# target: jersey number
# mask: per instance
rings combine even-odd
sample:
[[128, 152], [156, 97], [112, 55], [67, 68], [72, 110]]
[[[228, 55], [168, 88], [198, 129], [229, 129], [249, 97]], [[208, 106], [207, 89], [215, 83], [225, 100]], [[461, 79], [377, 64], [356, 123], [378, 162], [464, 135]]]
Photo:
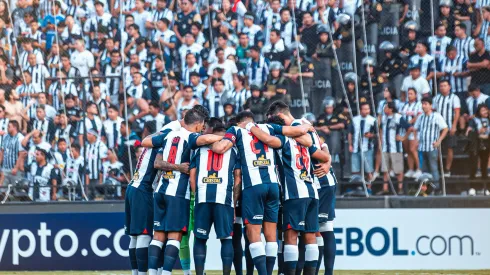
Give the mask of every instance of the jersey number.
[[224, 155], [215, 153], [210, 150], [208, 150], [208, 154], [207, 169], [209, 171], [220, 171], [222, 167], [223, 161], [223, 156]]
[[[297, 169], [301, 169], [299, 170], [305, 169], [307, 170], [309, 166], [309, 160], [307, 148], [304, 148], [306, 147], [300, 145], [296, 145], [298, 152], [295, 157], [296, 161], [296, 165]], [[302, 165], [303, 162], [304, 166]], [[302, 159], [302, 163], [301, 162]]]
[[[259, 141], [259, 139], [251, 133], [249, 133], [253, 138], [253, 139], [250, 143], [251, 149], [254, 154], [260, 154], [260, 149], [258, 149], [257, 150], [256, 145]], [[266, 152], [268, 152], [268, 146], [265, 144], [263, 144], [265, 153]]]
[[172, 144], [169, 153], [167, 161], [168, 162], [172, 164], [175, 164], [176, 156], [178, 149], [178, 145], [180, 141], [180, 137], [176, 137], [172, 140]]

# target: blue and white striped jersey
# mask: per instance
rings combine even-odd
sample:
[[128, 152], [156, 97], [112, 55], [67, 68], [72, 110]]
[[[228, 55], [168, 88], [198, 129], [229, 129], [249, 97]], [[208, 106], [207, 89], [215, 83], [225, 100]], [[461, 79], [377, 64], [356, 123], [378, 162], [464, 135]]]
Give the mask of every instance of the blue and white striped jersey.
[[[310, 172], [313, 178], [313, 182], [317, 189], [328, 186], [333, 186], [337, 184], [337, 180], [334, 172], [333, 167], [331, 167], [329, 173], [323, 177], [319, 178], [313, 174], [313, 171], [317, 168], [319, 168], [315, 166], [321, 162], [313, 158], [311, 158], [311, 172]], [[319, 135], [315, 132], [309, 132], [313, 142], [313, 146], [314, 146], [319, 150], [323, 149], [322, 148], [323, 143], [320, 139]], [[291, 126], [295, 126], [303, 124], [302, 120], [294, 120]]]
[[[275, 168], [276, 164], [274, 156], [274, 150], [263, 143], [245, 129], [234, 126], [227, 130], [227, 132], [224, 138], [235, 144], [238, 150], [240, 157], [240, 162], [242, 173], [242, 189], [248, 188], [260, 184], [278, 184], [278, 177]], [[258, 127], [267, 133], [274, 135], [274, 131], [271, 126], [263, 124], [259, 124]]]
[[[163, 159], [170, 163], [175, 164], [190, 163], [192, 149], [191, 144], [195, 144], [195, 140], [199, 135], [191, 132], [184, 128], [182, 128], [178, 131], [170, 131], [154, 137], [152, 139], [153, 147], [163, 147], [159, 150], [163, 155]], [[162, 174], [160, 181], [155, 191], [166, 195], [188, 199], [190, 199], [190, 194], [189, 175], [181, 173], [180, 171], [169, 171]], [[190, 140], [194, 138], [194, 142]]]
[[438, 71], [443, 72], [448, 74], [442, 78], [449, 81], [453, 92], [458, 93], [467, 93], [467, 77], [457, 77], [452, 74], [456, 73], [460, 73], [468, 71], [467, 68], [467, 59], [463, 59], [463, 57], [457, 57], [454, 59], [450, 59], [446, 57], [440, 60]]
[[455, 110], [461, 108], [460, 98], [453, 93], [448, 94], [450, 95], [445, 96], [440, 93], [436, 95], [436, 96], [433, 100], [433, 108], [439, 113], [440, 113], [445, 120], [450, 130], [452, 126], [455, 114]]
[[[377, 114], [378, 116], [381, 115], [383, 119], [386, 116], [384, 112], [384, 109], [387, 103], [386, 99], [382, 99], [384, 100], [379, 101], [377, 110]], [[400, 100], [396, 99], [394, 99], [393, 102], [395, 102], [395, 107], [396, 105], [397, 110], [400, 110], [403, 106], [402, 102]]]
[[390, 116], [384, 116], [381, 123], [382, 135], [382, 152], [395, 153], [403, 153], [402, 142], [396, 140], [397, 135], [401, 134], [402, 127], [401, 122], [402, 116], [397, 113]]
[[[350, 132], [352, 136], [353, 153], [357, 153], [361, 151], [365, 152], [374, 148], [374, 139], [372, 139], [365, 137], [365, 134], [370, 133], [368, 132], [374, 133], [375, 131], [376, 119], [372, 116], [368, 114], [365, 118], [359, 115], [354, 117], [351, 123], [350, 128]], [[359, 132], [362, 136], [362, 141], [359, 140]]]
[[223, 154], [217, 154], [210, 150], [208, 146], [204, 146], [197, 149], [193, 157], [192, 156], [191, 169], [196, 167], [196, 203], [215, 203], [222, 204], [233, 207], [234, 170], [240, 168], [238, 152], [236, 148], [234, 147]]
[[482, 104], [486, 104], [488, 105], [487, 101], [488, 101], [489, 96], [486, 95], [482, 93], [483, 94], [480, 94], [478, 98], [471, 97], [471, 96], [466, 99], [466, 101], [467, 113], [471, 116], [475, 115], [478, 109], [478, 105]]
[[460, 57], [464, 59], [469, 59], [469, 56], [471, 52], [475, 51], [474, 46], [474, 39], [469, 36], [463, 39], [459, 38], [455, 38], [452, 43], [453, 46], [456, 47], [457, 51], [457, 55], [458, 59]]
[[433, 143], [439, 139], [440, 133], [443, 129], [447, 128], [448, 126], [444, 119], [438, 112], [433, 112], [429, 115], [423, 114], [419, 116], [414, 126], [418, 134], [419, 146], [418, 150], [423, 152], [427, 152], [434, 151]]
[[317, 189], [313, 184], [313, 179], [311, 173], [311, 155], [318, 149], [314, 146], [307, 148], [298, 143], [292, 138], [279, 135], [275, 135], [280, 138], [282, 142], [281, 155], [282, 159], [281, 174], [282, 177], [281, 182], [283, 184], [284, 196], [284, 200], [307, 198], [313, 198], [318, 199], [318, 194]]
[[158, 173], [158, 169], [155, 169], [154, 165], [158, 152], [158, 148], [145, 148], [142, 153], [140, 157], [136, 166], [136, 170], [131, 181], [129, 185], [135, 188], [140, 189], [147, 192], [153, 192], [153, 187], [152, 187]]
[[417, 54], [411, 57], [410, 62], [413, 64], [417, 64], [420, 66], [421, 70], [421, 75], [424, 79], [425, 78], [429, 75], [430, 72], [434, 70], [433, 64], [434, 62], [434, 57], [428, 54], [424, 55], [423, 57]]
[[432, 36], [428, 38], [430, 53], [436, 60], [440, 60], [442, 58], [446, 56], [446, 49], [451, 43], [451, 38], [446, 36], [442, 37], [434, 36]]

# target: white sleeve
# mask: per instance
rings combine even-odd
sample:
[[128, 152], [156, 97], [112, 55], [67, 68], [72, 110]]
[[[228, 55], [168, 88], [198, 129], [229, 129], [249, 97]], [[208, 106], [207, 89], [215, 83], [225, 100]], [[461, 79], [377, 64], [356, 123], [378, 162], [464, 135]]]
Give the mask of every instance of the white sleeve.
[[44, 64], [44, 61], [42, 53], [39, 52], [36, 54], [36, 58], [37, 64]]
[[107, 146], [103, 143], [101, 142], [100, 148], [99, 149], [99, 153], [101, 158], [106, 158], [107, 156], [108, 150]]
[[421, 122], [421, 117], [419, 116], [416, 121], [414, 127], [417, 131], [419, 131], [420, 123], [421, 123], [420, 120]]
[[448, 126], [443, 117], [438, 113], [436, 113], [437, 117], [437, 121], [436, 122], [441, 130], [446, 129], [444, 128], [448, 128]]
[[461, 108], [461, 104], [460, 100], [458, 96], [454, 96], [453, 108], [454, 106], [455, 110], [457, 108]]
[[88, 52], [87, 59], [88, 57], [87, 64], [89, 68], [93, 68], [95, 65], [94, 57], [92, 53], [87, 51]]
[[427, 80], [423, 79], [422, 84], [422, 89], [421, 93], [423, 94], [430, 93], [431, 91], [430, 87]]
[[410, 76], [408, 76], [404, 78], [402, 83], [401, 90], [402, 91], [407, 92], [407, 91], [409, 87], [406, 86], [408, 86], [407, 82], [409, 81], [407, 81]]

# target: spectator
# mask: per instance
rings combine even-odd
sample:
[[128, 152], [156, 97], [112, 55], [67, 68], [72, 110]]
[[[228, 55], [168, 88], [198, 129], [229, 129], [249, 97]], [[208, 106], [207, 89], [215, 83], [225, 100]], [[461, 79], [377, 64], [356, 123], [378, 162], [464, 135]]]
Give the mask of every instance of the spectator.
[[[400, 135], [404, 137], [403, 144], [404, 150], [407, 154], [407, 165], [409, 170], [403, 175], [408, 178], [417, 178], [421, 176], [423, 172], [418, 168], [420, 167], [418, 151], [418, 144], [417, 139], [413, 133], [405, 133], [403, 128]], [[414, 125], [418, 117], [423, 113], [422, 108], [422, 104], [417, 98], [417, 91], [413, 88], [409, 88], [407, 94], [407, 101], [400, 110], [402, 117], [409, 125]]]
[[3, 105], [0, 105], [0, 148], [2, 148], [4, 139], [7, 133], [8, 133], [8, 129], [9, 119], [6, 117], [5, 108]]
[[428, 82], [421, 74], [420, 65], [417, 63], [412, 63], [408, 68], [410, 72], [410, 75], [406, 77], [403, 81], [401, 89], [402, 97], [406, 97], [409, 88], [414, 88], [417, 93], [417, 99], [419, 100], [423, 97], [430, 96], [431, 89]]
[[154, 122], [155, 128], [155, 132], [163, 127], [167, 124], [171, 122], [170, 118], [167, 116], [161, 113], [160, 107], [158, 103], [159, 102], [153, 101], [149, 103], [149, 113], [145, 118], [146, 123], [145, 124], [149, 122]]
[[405, 125], [401, 115], [397, 111], [396, 103], [392, 101], [385, 104], [383, 110], [383, 115], [380, 115], [381, 121], [380, 131], [382, 136], [382, 152], [383, 156], [381, 166], [381, 170], [383, 173], [383, 179], [384, 181], [382, 190], [377, 194], [382, 195], [389, 194], [388, 185], [390, 174], [391, 171], [397, 176], [398, 186], [398, 195], [403, 194], [403, 179], [404, 175], [403, 154], [402, 144], [400, 136], [401, 130]]
[[348, 136], [349, 152], [352, 153], [351, 158], [351, 168], [352, 174], [361, 174], [361, 168], [364, 167], [364, 172], [367, 176], [369, 182], [372, 178], [372, 174], [374, 171], [374, 141], [375, 135], [376, 119], [370, 115], [370, 105], [367, 103], [362, 103], [360, 107], [360, 115], [354, 117], [351, 123]]
[[29, 54], [28, 59], [29, 66], [27, 68], [31, 75], [33, 89], [34, 93], [38, 93], [43, 92], [46, 90], [46, 78], [50, 78], [49, 72], [45, 66], [41, 64], [37, 63], [35, 54]]
[[467, 26], [463, 23], [461, 23], [455, 26], [455, 34], [456, 38], [454, 39], [453, 40], [452, 45], [456, 48], [457, 52], [457, 57], [462, 59], [463, 60], [468, 60], [471, 53], [475, 51], [474, 45], [475, 41], [474, 39], [466, 34]]
[[[63, 180], [63, 185], [68, 185], [76, 187], [76, 186], [80, 186], [80, 188], [76, 188], [76, 190], [80, 190], [83, 188], [83, 180], [85, 180], [85, 165], [83, 156], [81, 156], [81, 148], [79, 144], [74, 144], [70, 146], [71, 158], [68, 158], [64, 171], [65, 176]], [[80, 195], [80, 191], [76, 192]]]
[[[22, 115], [23, 111], [23, 106], [19, 99], [19, 98], [15, 90], [13, 90], [9, 93], [5, 94], [4, 90], [0, 89], [0, 104], [2, 104], [5, 108], [5, 114], [8, 119], [12, 121], [17, 121], [17, 122], [19, 126], [19, 131], [23, 129], [25, 127], [22, 127], [23, 119]], [[7, 95], [7, 101], [5, 97], [6, 97]]]
[[[477, 173], [477, 169], [480, 170], [480, 174], [483, 179], [488, 179], [488, 161], [490, 153], [490, 146], [489, 142], [490, 126], [489, 113], [488, 106], [482, 104], [478, 106], [478, 110], [475, 117], [471, 120], [467, 129], [466, 134], [470, 139], [472, 149], [470, 149], [469, 156], [469, 162], [471, 166], [470, 173], [470, 179], [474, 179]], [[480, 167], [477, 165], [480, 164]]]
[[116, 148], [118, 147], [121, 136], [120, 130], [123, 119], [118, 115], [118, 107], [114, 105], [110, 105], [108, 108], [108, 113], [107, 111], [108, 116], [106, 120], [103, 122], [106, 141], [108, 148]]
[[[75, 51], [71, 55], [70, 60], [71, 64], [79, 70], [81, 77], [89, 77], [90, 68], [94, 67], [95, 63], [94, 57], [92, 53], [85, 49], [85, 42], [81, 39], [77, 39], [74, 45]], [[64, 65], [65, 71], [68, 69]], [[67, 74], [70, 75], [70, 73]]]
[[256, 45], [256, 38], [257, 34], [262, 35], [262, 30], [259, 25], [254, 24], [254, 16], [251, 12], [247, 12], [244, 17], [244, 26], [242, 30], [243, 34], [248, 36], [249, 40], [249, 46], [253, 46]]
[[[289, 52], [285, 45], [284, 41], [281, 37], [281, 34], [279, 30], [275, 29], [270, 32], [270, 42], [263, 47], [262, 51], [269, 62], [270, 61], [278, 61], [282, 64], [287, 67], [290, 61], [289, 58]], [[254, 48], [252, 46], [251, 50]]]
[[451, 86], [448, 80], [443, 80], [439, 82], [439, 94], [433, 99], [434, 105], [434, 110], [441, 114], [445, 121], [448, 126], [449, 133], [444, 139], [442, 143], [442, 150], [447, 152], [446, 159], [445, 172], [444, 177], [451, 177], [451, 170], [453, 159], [453, 150], [457, 145], [456, 134], [458, 123], [460, 117], [461, 105], [459, 97], [452, 93], [451, 92]]
[[206, 93], [205, 100], [203, 105], [208, 107], [209, 110], [212, 117], [224, 117], [224, 111], [222, 105], [227, 99], [228, 95], [228, 91], [225, 91], [225, 83], [223, 79], [218, 78], [218, 79], [213, 80], [212, 86], [208, 86]]
[[86, 168], [85, 183], [89, 190], [89, 198], [93, 199], [96, 197], [100, 197], [100, 193], [96, 187], [102, 185], [103, 181], [103, 175], [102, 164], [105, 158], [107, 158], [107, 146], [100, 140], [99, 135], [96, 129], [92, 128], [87, 131], [87, 142], [84, 147], [85, 149], [84, 153], [84, 158], [87, 163]]
[[43, 142], [48, 142], [49, 144], [52, 140], [55, 131], [53, 122], [46, 117], [46, 108], [44, 104], [41, 104], [37, 106], [36, 111], [36, 119], [30, 122], [31, 126], [30, 125], [31, 130], [39, 130], [42, 134], [43, 138]]
[[[269, 74], [269, 59], [267, 59], [260, 53], [260, 49], [253, 45], [250, 49], [249, 54], [250, 58], [247, 65], [246, 75], [248, 76], [249, 83], [265, 83]], [[276, 34], [275, 32], [270, 32], [274, 37]]]
[[265, 117], [264, 116], [267, 109], [266, 107], [268, 103], [267, 101], [268, 100], [263, 97], [263, 93], [262, 88], [255, 84], [250, 85], [251, 97], [247, 99], [243, 107], [245, 110], [250, 111], [254, 114], [254, 120], [257, 121], [264, 121]]
[[74, 139], [76, 135], [76, 127], [74, 127], [70, 124], [68, 123], [68, 119], [65, 113], [65, 110], [59, 110], [58, 117], [58, 123], [55, 128], [53, 143], [53, 148], [55, 144], [55, 143], [62, 139], [64, 140], [70, 145], [74, 143]]
[[46, 202], [52, 200], [54, 201], [58, 198], [56, 197], [58, 180], [60, 176], [59, 170], [53, 167], [53, 165], [48, 162], [48, 154], [50, 150], [50, 147], [45, 147], [40, 145], [35, 148], [35, 160], [37, 161], [31, 163], [29, 170], [28, 179], [30, 182], [29, 192], [29, 196], [32, 200]]
[[419, 140], [418, 150], [422, 153], [423, 173], [430, 173], [437, 190], [440, 187], [439, 182], [440, 176], [438, 168], [439, 152], [439, 147], [446, 136], [448, 131], [448, 126], [442, 116], [438, 113], [433, 111], [432, 102], [432, 98], [422, 98], [422, 108], [424, 113], [418, 117], [414, 126], [409, 128], [408, 133], [414, 132], [417, 137], [418, 134], [418, 142]]
[[485, 48], [484, 41], [480, 38], [476, 38], [474, 44], [475, 52], [471, 53], [467, 65], [467, 67], [470, 72], [471, 80], [471, 84], [479, 86], [482, 93], [486, 95], [490, 95], [490, 84], [487, 79], [490, 79], [490, 69], [487, 68], [490, 66], [490, 57], [489, 53]]
[[[121, 183], [126, 182], [124, 175], [123, 168], [123, 163], [117, 160], [117, 155], [112, 150], [108, 150], [107, 155], [107, 160], [103, 162], [102, 167], [103, 167], [104, 187], [101, 193], [103, 193], [105, 198], [117, 198], [121, 197]], [[113, 185], [113, 187], [109, 186]]]
[[481, 91], [479, 87], [474, 85], [470, 85], [469, 89], [470, 97], [466, 98], [467, 113], [464, 114], [465, 121], [467, 122], [473, 118], [477, 113], [478, 107], [480, 104], [484, 104], [489, 105], [489, 96], [481, 93]]
[[450, 84], [453, 92], [459, 97], [460, 101], [465, 101], [468, 96], [467, 89], [467, 84], [466, 77], [468, 76], [467, 65], [467, 60], [464, 60], [462, 56], [457, 57], [457, 49], [452, 46], [448, 46], [447, 51], [447, 56], [441, 60], [440, 67], [440, 72], [437, 73], [439, 77], [442, 77], [442, 80], [447, 80]]
[[233, 100], [235, 104], [234, 109], [235, 114], [244, 110], [243, 106], [247, 100], [247, 99], [251, 97], [251, 92], [245, 88], [245, 79], [243, 76], [239, 75], [235, 75], [233, 79], [233, 84], [234, 88], [232, 92], [231, 93], [231, 97]]
[[451, 38], [447, 36], [446, 35], [447, 31], [446, 27], [442, 24], [440, 24], [436, 26], [436, 27], [434, 36], [429, 37], [428, 41], [429, 45], [430, 51], [431, 56], [434, 57], [434, 61], [438, 64], [442, 58], [446, 57], [446, 49], [451, 43]]
[[416, 55], [415, 55], [410, 58], [410, 62], [414, 64], [418, 64], [419, 67], [421, 71], [421, 76], [425, 78], [426, 80], [430, 82], [433, 78], [434, 71], [434, 62], [436, 62], [434, 58], [434, 57], [429, 54], [428, 55], [429, 46], [427, 42], [423, 41], [418, 41], [415, 50]]
[[5, 136], [2, 146], [0, 150], [0, 161], [2, 164], [2, 179], [1, 181], [3, 185], [13, 184], [20, 179], [24, 178], [24, 161], [26, 157], [26, 152], [22, 143], [24, 136], [20, 132], [20, 128], [19, 123], [15, 120], [11, 120], [8, 125], [8, 132]]

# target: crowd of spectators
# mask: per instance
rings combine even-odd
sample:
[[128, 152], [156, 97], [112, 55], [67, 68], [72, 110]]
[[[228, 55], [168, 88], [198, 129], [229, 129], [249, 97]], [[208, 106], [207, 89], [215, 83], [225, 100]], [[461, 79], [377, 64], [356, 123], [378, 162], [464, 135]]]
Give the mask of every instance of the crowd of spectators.
[[[218, 117], [229, 123], [237, 112], [248, 110], [253, 112], [257, 121], [262, 121], [268, 106], [277, 99], [291, 104], [290, 86], [315, 77], [314, 64], [330, 60], [334, 71], [339, 63], [334, 52], [350, 41], [350, 19], [356, 17], [356, 29], [363, 24], [378, 24], [381, 10], [396, 4], [400, 9], [398, 27], [400, 43], [381, 43], [379, 47], [384, 55], [375, 60], [371, 57], [364, 58], [358, 75], [352, 72], [343, 75], [347, 96], [336, 91], [336, 96], [326, 98], [320, 112], [309, 116], [323, 138], [334, 148], [343, 141], [334, 132], [347, 132], [353, 174], [365, 171], [367, 180], [372, 181], [383, 171], [385, 184], [390, 176], [397, 176], [400, 194], [404, 177], [419, 177], [423, 170], [430, 173], [436, 182], [440, 177], [436, 154], [441, 143], [447, 151], [444, 176], [450, 176], [453, 150], [458, 133], [480, 142], [469, 150], [470, 155], [481, 160], [471, 168], [471, 177], [487, 175], [486, 168], [490, 151], [488, 110], [490, 90], [490, 38], [490, 0], [421, 1], [417, 10], [411, 0], [300, 0], [235, 1], [225, 0], [40, 0], [0, 0], [0, 159], [2, 172], [0, 182], [4, 186], [26, 180], [30, 186], [28, 195], [34, 200], [80, 199], [83, 194], [78, 186], [86, 186], [89, 199], [120, 198], [124, 195], [123, 185], [129, 182], [142, 149], [138, 147], [140, 139], [155, 132], [172, 120], [181, 119], [186, 111], [198, 104], [205, 106], [213, 117]], [[425, 14], [417, 17], [413, 11], [429, 11], [427, 2], [434, 3], [436, 15]], [[358, 22], [362, 11], [367, 21]], [[364, 57], [362, 46], [358, 46], [359, 56]], [[433, 36], [429, 27], [433, 22], [435, 27]], [[386, 183], [381, 193], [388, 191]]]

